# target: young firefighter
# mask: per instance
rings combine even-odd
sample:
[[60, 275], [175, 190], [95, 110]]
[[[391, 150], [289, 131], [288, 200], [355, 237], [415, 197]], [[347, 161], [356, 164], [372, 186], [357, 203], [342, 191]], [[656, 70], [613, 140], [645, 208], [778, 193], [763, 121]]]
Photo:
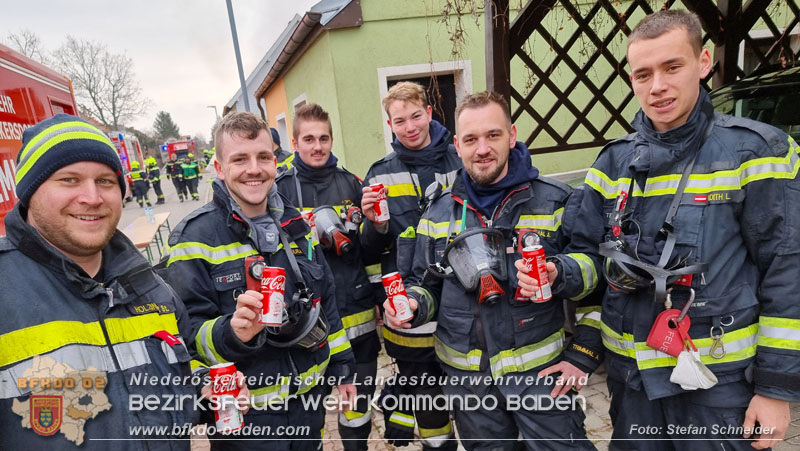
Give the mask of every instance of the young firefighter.
[[145, 204], [149, 207], [151, 206], [148, 194], [149, 188], [149, 184], [146, 171], [144, 169], [140, 169], [140, 163], [134, 160], [130, 162], [131, 168], [131, 178], [134, 183], [135, 196], [140, 207], [144, 208]]
[[270, 128], [270, 131], [273, 142], [273, 152], [276, 158], [277, 163], [278, 173], [280, 174], [287, 170], [291, 169], [293, 167], [292, 163], [295, 157], [294, 154], [286, 150], [282, 149], [280, 141], [280, 136], [278, 132], [275, 128]]
[[[608, 144], [586, 176], [586, 189], [572, 241], [610, 283], [603, 300], [602, 321], [614, 431], [611, 446], [615, 449], [657, 450], [664, 449], [765, 449], [784, 437], [790, 420], [789, 401], [800, 400], [800, 246], [800, 182], [797, 178], [800, 147], [782, 131], [759, 122], [714, 113], [709, 97], [699, 82], [711, 72], [711, 55], [702, 46], [702, 27], [696, 15], [672, 9], [646, 16], [629, 35], [627, 52], [633, 90], [642, 107], [632, 122], [636, 132]], [[669, 330], [674, 327], [682, 337], [675, 340]]]
[[[194, 330], [189, 343], [208, 365], [231, 361], [247, 376], [255, 407], [245, 416], [246, 440], [224, 440], [224, 436], [213, 436], [212, 449], [319, 450], [325, 411], [321, 398], [332, 377], [344, 402], [350, 402], [356, 391], [351, 382], [354, 363], [351, 348], [337, 310], [333, 279], [320, 246], [312, 247], [306, 239], [309, 229], [298, 211], [281, 196], [274, 185], [276, 167], [270, 135], [265, 122], [251, 113], [237, 112], [225, 116], [218, 124], [215, 133], [217, 179], [214, 183], [214, 200], [190, 214], [173, 230], [164, 262], [168, 281], [185, 302]], [[260, 281], [260, 267], [253, 261], [260, 256], [266, 266], [284, 268], [285, 278], [271, 285], [285, 289], [283, 325], [267, 328], [259, 322], [263, 302], [267, 302], [259, 291], [247, 290], [248, 280]], [[323, 375], [327, 384], [318, 383]]]
[[[567, 287], [584, 299], [594, 288], [594, 280], [584, 281], [581, 272], [572, 270], [567, 236], [575, 218], [567, 202], [571, 189], [566, 185], [539, 176], [525, 144], [516, 141], [516, 127], [512, 125], [506, 101], [494, 92], [483, 92], [467, 96], [456, 109], [456, 147], [464, 165], [453, 184], [435, 195], [418, 226], [413, 275], [406, 284], [415, 316], [410, 322], [400, 323], [387, 300], [385, 320], [395, 328], [415, 328], [437, 317], [438, 324], [434, 337], [437, 356], [451, 382], [442, 386], [446, 394], [462, 400], [471, 395], [485, 401], [476, 410], [454, 403], [453, 412], [462, 445], [469, 450], [516, 449], [518, 436], [530, 450], [595, 449], [585, 436], [583, 411], [573, 403], [569, 390], [574, 386], [578, 390], [600, 363], [600, 331], [588, 322], [580, 322], [570, 345], [565, 340], [562, 292]], [[558, 263], [547, 263], [551, 286], [539, 292], [517, 290], [516, 270], [523, 271], [520, 248], [534, 243], [537, 237], [548, 257]], [[527, 399], [522, 408], [514, 405], [514, 399]], [[564, 382], [556, 382], [555, 376], [563, 376]], [[547, 402], [556, 396], [555, 406]]]
[[154, 157], [150, 156], [147, 160], [148, 173], [148, 177], [153, 186], [154, 191], [157, 197], [157, 201], [156, 204], [163, 204], [165, 203], [163, 191], [161, 190], [160, 179], [160, 170], [157, 162]]
[[200, 171], [199, 165], [195, 158], [194, 154], [188, 153], [181, 166], [183, 173], [183, 180], [193, 200], [199, 201], [198, 186]]
[[183, 177], [183, 172], [182, 163], [177, 160], [177, 155], [173, 153], [170, 157], [169, 161], [166, 163], [165, 168], [168, 178], [171, 179], [179, 198], [180, 202], [183, 202], [189, 195]]
[[339, 430], [345, 451], [366, 451], [372, 416], [368, 401], [374, 396], [377, 361], [380, 344], [376, 329], [376, 307], [385, 297], [377, 297], [368, 279], [362, 259], [357, 227], [360, 222], [361, 180], [344, 169], [337, 167], [337, 159], [331, 152], [333, 141], [331, 124], [328, 114], [318, 104], [306, 104], [296, 109], [293, 124], [293, 145], [296, 150], [293, 167], [279, 176], [276, 182], [279, 191], [303, 212], [315, 211], [317, 228], [320, 232], [319, 238], [335, 280], [337, 305], [356, 359], [356, 385], [363, 400], [350, 411], [339, 414]]
[[[379, 261], [384, 275], [397, 271], [407, 275], [413, 253], [413, 232], [420, 218], [426, 188], [436, 182], [443, 186], [450, 186], [461, 163], [452, 145], [451, 134], [443, 125], [432, 119], [432, 108], [427, 102], [422, 86], [409, 82], [400, 82], [392, 87], [381, 102], [389, 118], [389, 124], [396, 137], [392, 145], [394, 151], [371, 166], [364, 181], [362, 208], [367, 221], [363, 221], [361, 238], [365, 259], [370, 263]], [[396, 360], [400, 375], [408, 377], [426, 375], [434, 377], [442, 373], [435, 359], [432, 335], [437, 323], [432, 322], [418, 328], [399, 330], [384, 326], [383, 330], [385, 346], [388, 354]], [[456, 442], [448, 439], [453, 437], [448, 410], [427, 409], [416, 412], [401, 409], [386, 415], [386, 438], [396, 446], [403, 446], [413, 439], [415, 420], [421, 436], [424, 450], [455, 448]], [[388, 222], [377, 223], [374, 206], [378, 195], [367, 186], [382, 183], [387, 191], [390, 218]], [[435, 396], [442, 391], [437, 385], [424, 384], [397, 386], [397, 394], [428, 395]], [[404, 246], [404, 251], [398, 252], [398, 246]], [[398, 263], [398, 258], [406, 259]]]

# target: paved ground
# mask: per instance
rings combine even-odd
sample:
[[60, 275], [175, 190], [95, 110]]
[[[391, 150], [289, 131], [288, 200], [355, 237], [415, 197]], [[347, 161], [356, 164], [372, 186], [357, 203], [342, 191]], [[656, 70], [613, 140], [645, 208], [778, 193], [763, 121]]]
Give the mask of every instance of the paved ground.
[[[600, 451], [607, 451], [612, 429], [608, 413], [609, 401], [604, 371], [590, 377], [588, 385], [581, 391], [587, 402], [586, 423], [587, 435]], [[165, 194], [166, 205], [154, 205], [154, 213], [171, 212], [169, 223], [173, 226], [189, 213], [210, 199], [210, 184], [211, 174], [206, 174], [199, 187], [201, 201], [186, 201], [180, 204], [171, 181], [163, 179], [162, 188]], [[792, 407], [792, 421], [786, 439], [773, 449], [777, 451], [792, 451], [800, 449], [800, 403], [794, 403]], [[344, 451], [338, 435], [337, 415], [334, 411], [327, 415], [323, 445], [325, 451]], [[373, 417], [373, 431], [370, 437], [369, 447], [370, 451], [392, 451], [396, 448], [381, 440], [384, 429], [383, 415], [378, 410]], [[138, 216], [143, 215], [143, 210], [137, 206], [135, 202], [130, 202], [124, 210], [120, 224], [121, 228], [133, 221]], [[393, 372], [391, 359], [382, 352], [379, 358], [379, 376], [388, 377]], [[209, 449], [209, 443], [203, 436], [192, 441], [192, 450], [197, 451], [205, 451]], [[417, 441], [406, 447], [398, 448], [399, 451], [418, 451], [422, 449]], [[581, 174], [564, 174], [563, 179], [568, 182], [580, 178]], [[155, 194], [150, 190], [151, 202], [155, 203]]]

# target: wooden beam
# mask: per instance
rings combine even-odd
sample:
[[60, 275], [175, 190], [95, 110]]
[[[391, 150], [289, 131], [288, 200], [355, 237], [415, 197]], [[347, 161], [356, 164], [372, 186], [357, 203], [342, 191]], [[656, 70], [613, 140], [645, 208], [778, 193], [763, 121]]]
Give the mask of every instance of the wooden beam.
[[509, 37], [509, 0], [484, 0], [485, 32], [486, 84], [487, 90], [492, 90], [502, 95], [506, 100], [510, 102], [510, 66]]
[[536, 27], [552, 9], [558, 0], [529, 0], [527, 4], [520, 10], [510, 27], [509, 38], [510, 55], [517, 53], [528, 40]]
[[741, 31], [736, 31], [740, 21], [742, 4], [741, 0], [719, 0], [718, 5], [719, 11], [722, 16], [723, 26], [720, 42], [716, 42], [716, 46], [714, 52], [714, 61], [718, 68], [712, 79], [712, 88], [717, 88], [736, 80], [738, 75], [738, 59], [740, 36]]

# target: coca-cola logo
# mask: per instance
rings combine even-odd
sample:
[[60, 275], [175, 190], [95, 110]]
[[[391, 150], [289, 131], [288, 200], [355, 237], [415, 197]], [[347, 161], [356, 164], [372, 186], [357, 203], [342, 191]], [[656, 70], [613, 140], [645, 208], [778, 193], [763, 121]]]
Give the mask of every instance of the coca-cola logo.
[[237, 385], [236, 380], [233, 374], [222, 374], [224, 375], [217, 376], [214, 380], [212, 389], [214, 394], [220, 394], [234, 392], [237, 390]]
[[530, 257], [532, 258], [523, 258], [523, 264], [528, 271], [530, 271], [533, 269], [535, 261], [535, 257]]
[[398, 279], [391, 282], [391, 284], [387, 287], [386, 291], [388, 296], [393, 296], [399, 293], [403, 293], [405, 290], [403, 283], [401, 279]]
[[279, 291], [283, 292], [285, 289], [285, 275], [280, 275], [275, 277], [262, 279], [262, 288], [268, 289], [272, 291]]

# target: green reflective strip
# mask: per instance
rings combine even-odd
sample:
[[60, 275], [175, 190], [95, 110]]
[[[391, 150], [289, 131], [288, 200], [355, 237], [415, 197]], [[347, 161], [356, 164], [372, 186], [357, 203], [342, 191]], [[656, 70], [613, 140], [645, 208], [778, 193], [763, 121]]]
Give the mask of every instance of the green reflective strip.
[[332, 356], [341, 352], [351, 349], [351, 345], [346, 334], [345, 329], [341, 329], [334, 333], [329, 335], [328, 339], [328, 343], [330, 351], [330, 355]]
[[298, 395], [306, 393], [315, 387], [317, 383], [317, 381], [325, 371], [329, 363], [330, 355], [321, 363], [313, 366], [306, 371], [300, 374], [299, 378], [301, 382], [297, 392]]
[[377, 275], [381, 275], [382, 274], [381, 263], [376, 263], [378, 264], [374, 264], [366, 266], [365, 267], [366, 274], [369, 276]]
[[759, 328], [758, 345], [767, 347], [797, 351], [800, 351], [800, 320], [796, 319], [762, 316], [759, 319]]
[[287, 170], [292, 168], [294, 166], [291, 164], [293, 161], [295, 156], [294, 154], [290, 154], [284, 161], [277, 164], [278, 167], [283, 166], [285, 166]]
[[239, 260], [251, 255], [257, 255], [258, 253], [253, 247], [248, 244], [243, 244], [238, 242], [214, 247], [198, 242], [183, 242], [173, 246], [169, 247], [166, 251], [169, 256], [166, 266], [169, 267], [173, 262], [196, 259], [200, 259], [215, 265], [230, 261]]
[[393, 411], [390, 417], [389, 421], [393, 423], [398, 424], [410, 428], [414, 428], [415, 424], [415, 421], [413, 416], [402, 413], [398, 411]]
[[402, 336], [397, 334], [387, 327], [383, 327], [383, 337], [390, 342], [399, 346], [418, 348], [428, 348], [434, 346], [434, 339], [432, 335], [428, 335], [417, 337]]
[[507, 373], [514, 372], [523, 372], [544, 364], [556, 358], [561, 354], [564, 344], [564, 330], [561, 329], [539, 342], [519, 348], [502, 351], [490, 358], [490, 365], [492, 369], [492, 376], [496, 379]]
[[148, 314], [133, 316], [125, 318], [109, 318], [104, 320], [109, 339], [112, 344], [137, 340], [147, 337], [159, 331], [164, 330], [175, 336], [179, 334], [176, 317], [174, 313], [165, 314], [153, 313]]
[[387, 191], [387, 197], [411, 196], [418, 197], [419, 195], [417, 191], [414, 179], [409, 172], [400, 172], [402, 173], [382, 174], [371, 177], [369, 184], [383, 184]]
[[414, 227], [410, 225], [407, 229], [402, 232], [399, 236], [401, 238], [409, 238], [413, 239], [416, 236]]
[[84, 122], [70, 121], [53, 125], [39, 132], [25, 147], [20, 153], [20, 161], [16, 174], [16, 183], [19, 184], [22, 179], [43, 154], [56, 145], [68, 140], [83, 139], [96, 141], [106, 145], [116, 154], [116, 150], [106, 135], [93, 126]]
[[372, 308], [367, 310], [343, 317], [342, 318], [342, 324], [346, 331], [347, 337], [350, 341], [358, 337], [373, 331], [377, 329], [375, 308]]
[[[417, 228], [417, 234], [427, 236], [436, 239], [447, 238], [450, 230], [450, 222], [448, 221], [437, 223], [431, 221], [427, 219], [421, 219]], [[452, 228], [452, 232], [455, 234], [459, 234], [461, 227], [461, 220], [456, 220]]]
[[192, 359], [190, 362], [190, 368], [192, 372], [193, 373], [198, 370], [203, 369], [208, 369], [208, 366], [202, 362], [198, 360]]
[[440, 436], [448, 436], [452, 431], [452, 425], [448, 422], [445, 426], [438, 428], [428, 428], [418, 427], [419, 433], [422, 438], [432, 438]]
[[339, 425], [351, 428], [355, 428], [371, 422], [372, 414], [371, 410], [367, 410], [367, 412], [363, 413], [356, 411], [349, 411], [343, 412], [339, 414]]
[[438, 337], [434, 336], [434, 347], [437, 357], [450, 366], [458, 369], [470, 371], [480, 371], [480, 363], [482, 355], [482, 351], [478, 349], [474, 349], [466, 353], [459, 352], [443, 343]]
[[585, 297], [593, 291], [597, 285], [598, 281], [598, 275], [593, 260], [584, 254], [582, 253], [571, 253], [563, 255], [577, 262], [581, 272], [583, 281], [583, 290], [576, 296], [570, 299], [576, 301]]
[[523, 229], [532, 228], [544, 230], [555, 231], [559, 229], [561, 225], [564, 209], [563, 207], [558, 209], [551, 215], [520, 215], [519, 220], [515, 228], [518, 229]]
[[416, 187], [412, 184], [401, 184], [397, 185], [386, 185], [387, 193], [387, 197], [413, 196], [417, 197]]
[[[767, 157], [753, 159], [742, 163], [737, 169], [717, 171], [705, 174], [691, 174], [685, 190], [686, 193], [699, 194], [706, 194], [714, 192], [733, 191], [739, 190], [749, 183], [760, 180], [769, 179], [792, 179], [796, 177], [800, 166], [800, 148], [789, 136], [789, 148], [785, 157]], [[630, 178], [623, 178], [613, 181], [606, 175], [593, 168], [586, 175], [586, 184], [609, 200], [615, 198], [621, 190], [627, 189], [630, 183]], [[644, 192], [635, 188], [633, 196], [639, 196], [650, 197], [675, 194], [682, 175], [678, 174], [669, 174], [656, 177], [647, 178]]]
[[604, 323], [601, 322], [601, 335], [602, 341], [605, 347], [616, 354], [635, 359], [636, 356], [634, 346], [633, 336], [629, 334], [621, 335], [616, 332]]
[[0, 347], [3, 351], [0, 355], [0, 367], [39, 355], [44, 354], [70, 344], [107, 345], [101, 326], [98, 322], [84, 323], [73, 321], [54, 321], [24, 328], [0, 335]]
[[251, 403], [255, 406], [263, 406], [281, 400], [289, 395], [290, 387], [290, 377], [281, 377], [279, 384], [252, 389], [250, 389], [251, 395]]
[[601, 329], [601, 318], [602, 310], [601, 306], [592, 306], [588, 307], [578, 307], [576, 311], [576, 324], [580, 326], [581, 325], [589, 326], [597, 329]]
[[228, 362], [216, 351], [213, 341], [213, 329], [214, 325], [221, 317], [217, 317], [203, 323], [196, 334], [195, 339], [196, 347], [201, 357], [211, 365]]

